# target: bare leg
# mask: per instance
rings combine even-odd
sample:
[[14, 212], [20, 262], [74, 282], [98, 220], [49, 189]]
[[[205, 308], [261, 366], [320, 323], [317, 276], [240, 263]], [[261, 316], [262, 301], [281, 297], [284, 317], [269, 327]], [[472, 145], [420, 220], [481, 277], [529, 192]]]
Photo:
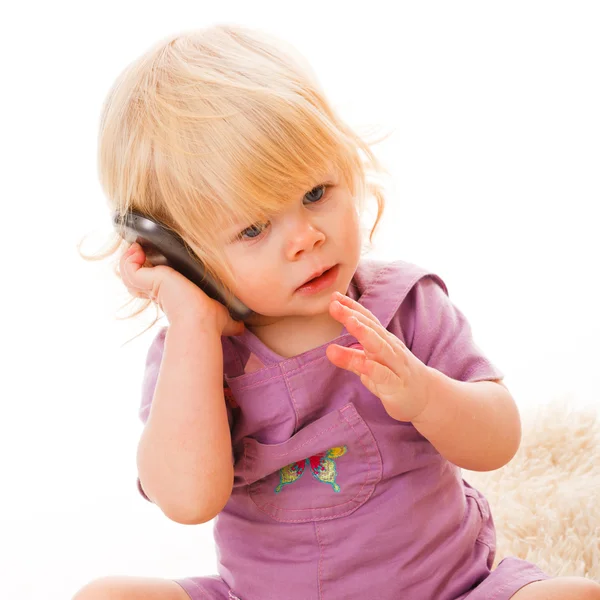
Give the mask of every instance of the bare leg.
[[93, 580], [78, 591], [72, 600], [190, 600], [189, 596], [179, 584], [171, 580], [155, 578], [113, 576]]
[[592, 580], [580, 577], [560, 577], [541, 581], [533, 582], [518, 590], [511, 598], [511, 600], [600, 600], [600, 584], [596, 583]]

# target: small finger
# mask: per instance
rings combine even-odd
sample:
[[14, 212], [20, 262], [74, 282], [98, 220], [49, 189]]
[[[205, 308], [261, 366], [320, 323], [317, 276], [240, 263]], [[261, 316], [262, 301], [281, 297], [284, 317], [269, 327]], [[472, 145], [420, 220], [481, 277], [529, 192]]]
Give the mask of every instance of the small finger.
[[[391, 341], [390, 334], [377, 320], [373, 320], [363, 313], [347, 306], [342, 305], [338, 300], [331, 303], [332, 316], [344, 324], [349, 331], [353, 324], [352, 319], [376, 332], [379, 337], [389, 346]], [[355, 330], [360, 326], [354, 323]]]
[[373, 328], [384, 339], [389, 340], [390, 333], [385, 329], [377, 319], [372, 318], [360, 311], [354, 309], [354, 308], [344, 305], [337, 300], [330, 303], [332, 314], [336, 319], [345, 324], [351, 317], [355, 317], [360, 322]]
[[358, 375], [365, 374], [365, 366], [364, 368], [366, 358], [363, 351], [342, 346], [335, 344], [330, 344], [326, 350], [326, 355], [334, 365], [352, 372]]
[[377, 329], [377, 327], [363, 316], [355, 314], [349, 317], [347, 321], [347, 330], [354, 335], [369, 355], [384, 361], [386, 364], [394, 358], [393, 350], [386, 340]]
[[336, 291], [332, 295], [332, 299], [337, 301], [344, 306], [348, 308], [356, 311], [375, 323], [380, 324], [379, 320], [365, 307], [348, 296], [342, 294]]
[[130, 255], [136, 251], [141, 246], [135, 242], [131, 244], [130, 244], [128, 248], [123, 252], [122, 256], [125, 257]]

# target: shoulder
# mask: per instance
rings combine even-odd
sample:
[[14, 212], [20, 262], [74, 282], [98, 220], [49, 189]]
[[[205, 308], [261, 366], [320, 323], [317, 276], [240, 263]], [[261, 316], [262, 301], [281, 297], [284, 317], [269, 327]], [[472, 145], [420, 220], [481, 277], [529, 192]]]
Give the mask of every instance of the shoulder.
[[406, 297], [415, 287], [429, 289], [438, 288], [443, 294], [448, 295], [448, 290], [446, 284], [440, 275], [424, 266], [403, 260], [388, 261], [380, 259], [362, 259], [357, 268], [352, 282], [356, 298], [365, 294], [370, 295], [376, 294], [383, 295], [394, 294]]

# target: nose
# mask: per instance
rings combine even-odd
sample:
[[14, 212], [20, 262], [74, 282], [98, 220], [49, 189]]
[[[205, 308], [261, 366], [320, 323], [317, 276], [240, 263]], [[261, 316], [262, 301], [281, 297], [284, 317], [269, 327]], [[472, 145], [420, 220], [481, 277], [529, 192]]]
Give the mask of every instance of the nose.
[[292, 219], [287, 222], [285, 248], [286, 258], [291, 261], [296, 260], [306, 253], [322, 245], [327, 237], [306, 215]]

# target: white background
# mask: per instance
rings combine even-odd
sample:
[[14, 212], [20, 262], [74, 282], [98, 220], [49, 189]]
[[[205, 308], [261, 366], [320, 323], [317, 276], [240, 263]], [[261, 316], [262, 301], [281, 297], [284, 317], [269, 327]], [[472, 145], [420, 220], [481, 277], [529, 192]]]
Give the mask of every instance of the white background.
[[215, 573], [210, 524], [192, 527], [174, 524], [136, 493], [135, 451], [141, 428], [137, 413], [145, 354], [154, 330], [122, 347], [150, 321], [118, 322], [113, 316], [127, 298], [109, 263], [88, 263], [79, 258], [75, 245], [86, 233], [99, 232], [83, 250], [94, 250], [111, 224], [96, 173], [96, 138], [101, 105], [110, 86], [124, 66], [168, 33], [225, 22], [256, 26], [289, 40], [310, 60], [332, 102], [352, 126], [394, 129], [393, 137], [375, 148], [394, 178], [373, 257], [402, 258], [428, 267], [444, 277], [452, 299], [469, 317], [477, 343], [506, 374], [505, 380], [523, 411], [566, 392], [579, 404], [599, 402], [598, 221], [600, 138], [600, 6], [595, 2], [360, 2], [182, 2], [105, 2], [33, 2], [4, 13], [0, 34], [2, 70], [0, 102], [2, 193], [2, 357], [0, 435], [0, 595], [5, 598], [66, 599], [89, 580], [109, 573], [174, 577]]

